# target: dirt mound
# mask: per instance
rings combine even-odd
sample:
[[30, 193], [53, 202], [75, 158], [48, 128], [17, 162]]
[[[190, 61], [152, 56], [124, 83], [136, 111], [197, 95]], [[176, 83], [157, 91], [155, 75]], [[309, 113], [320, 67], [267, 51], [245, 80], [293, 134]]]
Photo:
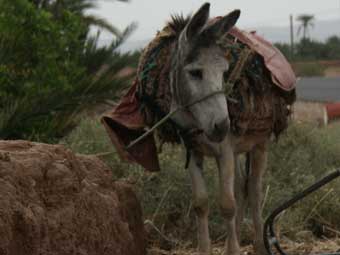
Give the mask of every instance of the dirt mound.
[[0, 141], [0, 255], [34, 255], [38, 254], [45, 255], [62, 254], [97, 255], [146, 255], [145, 237], [139, 202], [131, 188], [126, 184], [114, 182], [109, 168], [97, 158], [93, 157], [76, 155], [62, 146], [49, 145], [22, 141]]

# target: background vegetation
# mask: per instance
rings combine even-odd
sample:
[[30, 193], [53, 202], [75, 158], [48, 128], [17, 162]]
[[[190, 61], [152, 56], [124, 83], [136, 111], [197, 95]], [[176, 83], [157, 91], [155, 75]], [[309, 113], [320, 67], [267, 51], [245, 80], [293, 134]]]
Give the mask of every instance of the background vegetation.
[[291, 53], [291, 46], [286, 43], [276, 43], [275, 46], [278, 47], [289, 60], [300, 61], [323, 60], [340, 60], [340, 37], [334, 35], [328, 38], [325, 42], [321, 42], [315, 41], [309, 38], [305, 38], [300, 40], [294, 47], [293, 56]]
[[340, 56], [340, 37], [334, 35], [329, 37], [323, 42], [311, 39], [310, 35], [315, 23], [315, 19], [314, 15], [308, 14], [302, 14], [296, 17], [298, 24], [297, 37], [300, 39], [293, 45], [286, 43], [276, 43], [275, 45], [285, 56], [292, 64], [295, 72], [298, 76], [324, 76], [327, 68], [334, 66], [338, 69]]
[[340, 37], [335, 36], [331, 36], [324, 42], [320, 42], [312, 40], [309, 38], [301, 39], [301, 41], [294, 45], [293, 54], [291, 46], [286, 43], [276, 43], [275, 45], [286, 57], [292, 64], [295, 72], [299, 76], [323, 76], [326, 68], [330, 66], [332, 61], [338, 61], [340, 58]]

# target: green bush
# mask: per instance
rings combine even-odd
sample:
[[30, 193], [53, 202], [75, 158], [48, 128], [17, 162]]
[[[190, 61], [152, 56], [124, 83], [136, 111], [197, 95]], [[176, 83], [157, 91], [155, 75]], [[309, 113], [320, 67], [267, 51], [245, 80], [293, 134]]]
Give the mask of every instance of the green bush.
[[[160, 157], [162, 172], [154, 174], [147, 173], [138, 166], [121, 162], [108, 139], [103, 127], [95, 120], [83, 120], [79, 127], [70, 134], [64, 142], [68, 146], [77, 152], [89, 154], [99, 154], [112, 168], [114, 179], [124, 179], [134, 184], [142, 202], [145, 219], [150, 220], [169, 239], [190, 245], [196, 240], [196, 224], [191, 202], [191, 183], [188, 173], [184, 168], [185, 156], [181, 147], [165, 146]], [[293, 124], [277, 143], [273, 143], [270, 148], [269, 163], [265, 178], [264, 189], [267, 193], [264, 210], [265, 217], [278, 205], [331, 171], [336, 167], [340, 167], [340, 143], [335, 141], [340, 141], [339, 124], [322, 129], [315, 129], [309, 126]], [[310, 229], [314, 231], [315, 224], [320, 224], [326, 221], [334, 227], [340, 230], [340, 223], [337, 217], [340, 209], [340, 187], [338, 183], [334, 182], [307, 198], [303, 202], [287, 211], [282, 218], [279, 225], [283, 232], [290, 236], [303, 229]], [[206, 160], [204, 171], [210, 197], [210, 228], [212, 239], [220, 242], [225, 235], [225, 227], [216, 202], [217, 192], [217, 171], [213, 160]], [[162, 246], [173, 245], [160, 236], [156, 231], [150, 231], [152, 241], [157, 241]], [[310, 225], [313, 221], [314, 225]]]
[[[94, 37], [89, 34], [89, 17], [83, 13], [87, 6], [92, 4], [82, 5], [82, 1], [67, 1], [72, 6], [61, 6], [60, 3], [65, 1], [35, 1], [31, 2], [27, 0], [0, 0], [0, 139], [26, 139], [50, 142], [55, 142], [65, 135], [76, 126], [79, 120], [80, 113], [106, 99], [114, 99], [121, 88], [126, 84], [127, 78], [119, 79], [115, 76], [117, 72], [133, 61], [130, 56], [117, 54], [114, 51], [131, 31], [131, 27], [114, 39], [111, 45], [98, 47], [98, 35]], [[83, 9], [75, 8], [79, 4]]]
[[[71, 48], [80, 48], [77, 38], [83, 33], [85, 28], [77, 17], [65, 11], [61, 20], [57, 22], [52, 19], [52, 15], [46, 11], [37, 9], [27, 1], [19, 0], [12, 1], [2, 1], [0, 9], [0, 36], [1, 40], [0, 49], [0, 103], [0, 114], [1, 118], [0, 137], [4, 139], [23, 138], [28, 139], [42, 134], [53, 137], [52, 132], [64, 132], [57, 127], [58, 123], [50, 124], [55, 119], [68, 121], [59, 116], [59, 111], [63, 106], [63, 96], [73, 90], [71, 86], [84, 76], [85, 70], [79, 63], [79, 52], [70, 51]], [[53, 127], [58, 130], [45, 130]], [[45, 137], [38, 137], [45, 141]]]

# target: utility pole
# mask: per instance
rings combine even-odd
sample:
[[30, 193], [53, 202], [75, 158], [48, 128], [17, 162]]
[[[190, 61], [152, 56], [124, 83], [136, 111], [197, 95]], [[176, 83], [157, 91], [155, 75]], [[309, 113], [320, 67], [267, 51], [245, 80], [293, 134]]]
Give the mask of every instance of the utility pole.
[[291, 61], [294, 57], [294, 27], [293, 20], [293, 16], [291, 13], [290, 18], [290, 53]]

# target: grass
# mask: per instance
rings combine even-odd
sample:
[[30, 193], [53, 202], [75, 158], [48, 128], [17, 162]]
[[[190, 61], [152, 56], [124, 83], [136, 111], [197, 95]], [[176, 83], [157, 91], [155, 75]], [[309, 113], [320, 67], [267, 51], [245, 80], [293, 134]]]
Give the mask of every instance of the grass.
[[[195, 244], [196, 234], [196, 227], [194, 214], [191, 203], [191, 183], [187, 172], [184, 168], [185, 156], [181, 148], [168, 145], [163, 148], [163, 152], [160, 156], [161, 172], [152, 174], [146, 172], [138, 166], [122, 162], [118, 157], [103, 128], [99, 122], [91, 119], [84, 119], [80, 124], [63, 142], [74, 151], [85, 154], [97, 154], [111, 166], [115, 180], [123, 178], [134, 184], [141, 201], [144, 211], [144, 217], [150, 224], [146, 226], [150, 240], [159, 247], [169, 249], [179, 245], [191, 247]], [[307, 125], [295, 124], [291, 126], [278, 142], [271, 145], [269, 157], [269, 164], [266, 172], [264, 189], [267, 193], [264, 210], [265, 217], [278, 205], [331, 171], [340, 166], [340, 123], [335, 123], [325, 129], [318, 129]], [[280, 232], [293, 239], [300, 231], [307, 230], [312, 232], [317, 236], [333, 237], [340, 228], [340, 222], [337, 215], [340, 210], [340, 188], [339, 181], [334, 181], [289, 210], [282, 217], [278, 225]], [[206, 160], [205, 165], [205, 177], [211, 199], [210, 224], [211, 235], [214, 242], [220, 242], [225, 234], [224, 225], [214, 198], [217, 196], [217, 172], [213, 160]], [[164, 239], [159, 233], [163, 233]]]
[[326, 67], [317, 62], [298, 62], [296, 63], [292, 63], [292, 66], [297, 76], [305, 77], [324, 76]]
[[[334, 124], [326, 128], [319, 129], [304, 125], [295, 125], [290, 127], [286, 135], [277, 144], [273, 144], [271, 150], [268, 169], [266, 175], [266, 188], [271, 190], [265, 209], [265, 215], [267, 214], [280, 203], [318, 180], [336, 168], [340, 166], [340, 139], [339, 124]], [[337, 213], [340, 209], [340, 192], [339, 179], [316, 192], [305, 199], [296, 206], [287, 211], [281, 219], [281, 227], [283, 232], [291, 236], [305, 229], [311, 230], [318, 236], [335, 234], [333, 233], [324, 233], [320, 228], [326, 224], [336, 229], [340, 229], [340, 223], [337, 217]]]

